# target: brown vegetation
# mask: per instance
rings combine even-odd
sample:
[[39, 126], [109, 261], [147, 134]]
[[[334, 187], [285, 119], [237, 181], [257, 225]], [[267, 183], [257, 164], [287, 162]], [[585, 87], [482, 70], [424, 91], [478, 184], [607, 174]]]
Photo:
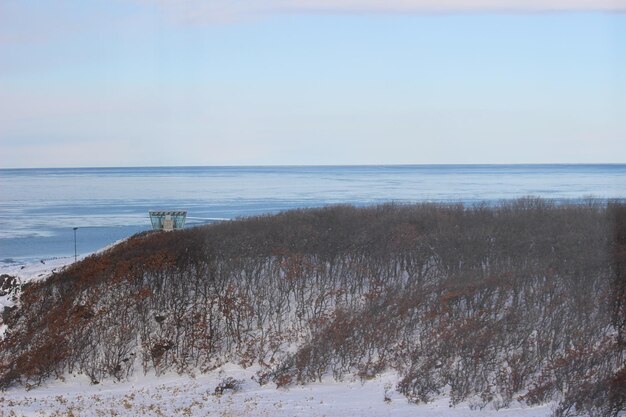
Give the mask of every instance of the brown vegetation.
[[133, 372], [210, 370], [225, 362], [260, 363], [268, 370], [260, 379], [272, 378], [280, 385], [310, 382], [330, 373], [339, 379], [352, 374], [368, 379], [387, 369], [395, 369], [403, 376], [397, 388], [413, 402], [427, 401], [447, 390], [453, 404], [467, 400], [478, 405], [508, 406], [515, 398], [531, 404], [560, 400], [556, 415], [615, 415], [626, 406], [626, 206], [615, 203], [556, 204], [539, 199], [524, 199], [495, 207], [452, 205], [387, 205], [365, 208], [343, 206], [293, 211], [175, 232], [140, 234], [103, 254], [91, 257], [43, 282], [24, 287], [20, 308], [6, 315], [11, 330], [0, 344], [0, 383], [3, 388], [15, 383], [32, 385], [67, 372], [88, 374], [94, 382], [109, 377], [124, 379]]

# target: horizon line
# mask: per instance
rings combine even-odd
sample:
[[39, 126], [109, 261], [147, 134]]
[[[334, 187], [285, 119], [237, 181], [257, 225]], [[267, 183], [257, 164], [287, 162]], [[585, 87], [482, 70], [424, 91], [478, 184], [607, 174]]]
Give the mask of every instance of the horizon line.
[[430, 167], [440, 166], [442, 167], [449, 166], [556, 166], [619, 166], [626, 165], [626, 162], [538, 162], [530, 163], [407, 163], [356, 164], [245, 164], [221, 165], [142, 165], [130, 166], [126, 165], [114, 166], [107, 165], [97, 166], [70, 166], [48, 167], [0, 167], [0, 171], [19, 170], [53, 170], [90, 169], [159, 169], [170, 168], [174, 169], [179, 168], [309, 168], [342, 167]]

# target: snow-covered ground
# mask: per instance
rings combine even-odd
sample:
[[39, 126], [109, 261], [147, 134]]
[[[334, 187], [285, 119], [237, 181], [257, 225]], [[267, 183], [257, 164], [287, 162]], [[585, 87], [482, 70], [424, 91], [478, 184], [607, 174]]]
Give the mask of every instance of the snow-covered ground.
[[[278, 416], [331, 417], [356, 416], [459, 417], [484, 416], [519, 417], [548, 417], [551, 412], [550, 406], [500, 409], [471, 410], [467, 403], [450, 409], [445, 398], [426, 405], [411, 404], [393, 388], [398, 378], [394, 373], [387, 373], [367, 382], [353, 381], [335, 382], [331, 378], [320, 383], [277, 389], [273, 382], [260, 387], [254, 378], [256, 369], [243, 369], [235, 365], [227, 365], [209, 374], [195, 377], [172, 375], [158, 377], [150, 376], [139, 376], [128, 382], [116, 383], [110, 381], [97, 385], [90, 385], [87, 377], [69, 377], [65, 382], [57, 381], [46, 386], [27, 391], [23, 389], [12, 389], [0, 394], [0, 416], [7, 416], [241, 416]], [[227, 390], [221, 395], [215, 394], [215, 388], [229, 376], [241, 381], [241, 389], [236, 392]]]

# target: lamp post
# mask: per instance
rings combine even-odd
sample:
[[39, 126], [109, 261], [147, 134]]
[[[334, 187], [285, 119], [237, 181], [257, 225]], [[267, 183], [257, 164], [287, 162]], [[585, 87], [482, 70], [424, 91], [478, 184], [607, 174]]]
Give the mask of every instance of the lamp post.
[[73, 227], [74, 235], [74, 239], [75, 259], [75, 263], [77, 260], [77, 253], [76, 236], [76, 232], [78, 228], [79, 227]]

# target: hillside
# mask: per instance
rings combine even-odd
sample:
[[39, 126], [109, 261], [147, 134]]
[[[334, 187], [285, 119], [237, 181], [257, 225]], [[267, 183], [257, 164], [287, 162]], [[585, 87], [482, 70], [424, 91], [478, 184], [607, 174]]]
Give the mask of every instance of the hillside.
[[525, 199], [493, 207], [452, 205], [387, 205], [364, 208], [344, 206], [292, 211], [273, 216], [256, 217], [175, 232], [142, 234], [60, 271], [44, 281], [31, 283], [23, 287], [18, 308], [5, 309], [2, 318], [8, 328], [0, 345], [0, 386], [6, 388], [19, 384], [32, 388], [44, 381], [70, 375], [86, 375], [93, 385], [113, 379], [123, 381], [142, 373], [203, 373], [230, 362], [255, 370], [255, 380], [260, 386], [272, 380], [278, 387], [312, 383], [330, 377], [340, 381], [355, 377], [367, 381], [389, 371], [401, 375], [395, 389], [412, 402], [426, 403], [447, 395], [452, 406], [466, 401], [476, 407], [506, 407], [516, 400], [530, 405], [559, 402], [555, 415], [616, 415], [626, 407], [626, 343], [626, 206], [617, 204], [557, 205], [545, 200]]

